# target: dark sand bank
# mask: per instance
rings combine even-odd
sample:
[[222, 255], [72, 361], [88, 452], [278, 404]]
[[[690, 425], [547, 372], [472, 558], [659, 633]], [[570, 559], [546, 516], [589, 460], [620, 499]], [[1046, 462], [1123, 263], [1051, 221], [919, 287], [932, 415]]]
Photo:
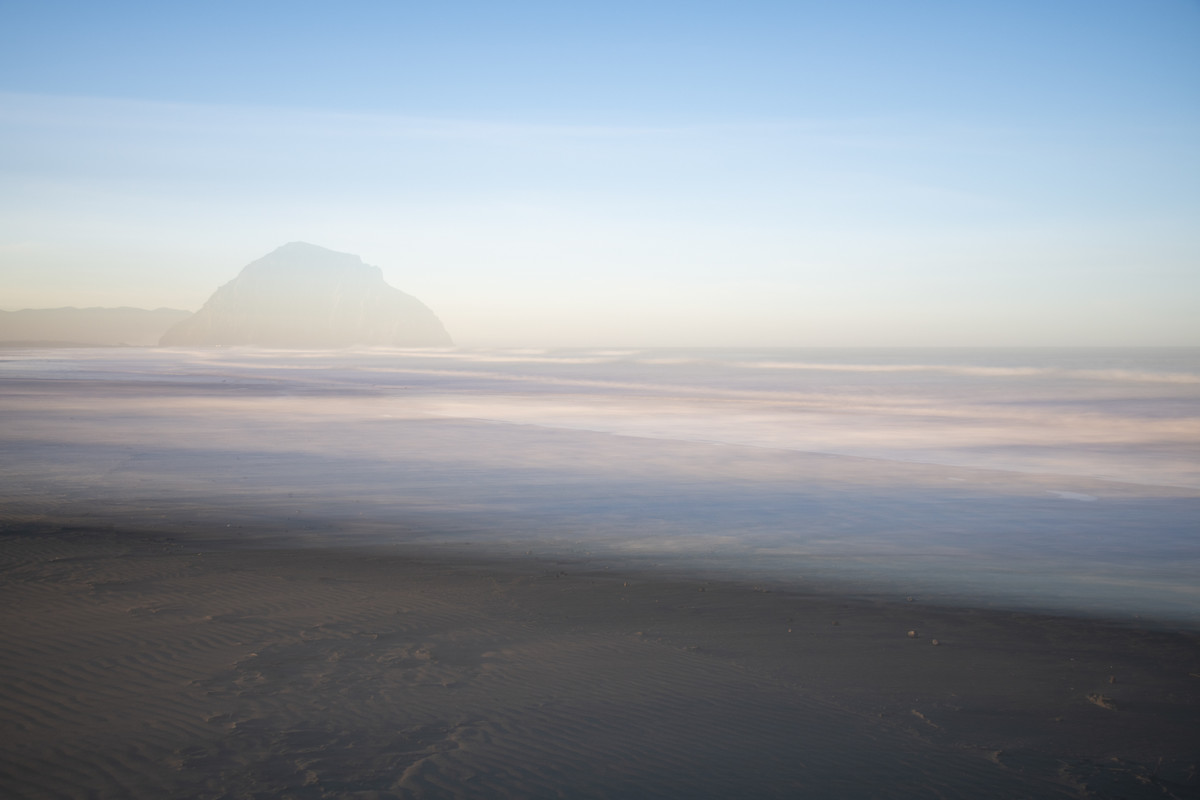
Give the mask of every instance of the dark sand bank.
[[1200, 635], [1076, 618], [926, 604], [920, 597], [856, 597], [795, 585], [786, 591], [647, 568], [598, 567], [537, 556], [488, 560], [406, 547], [400, 555], [367, 548], [251, 548], [205, 539], [108, 530], [61, 529], [12, 525], [1, 538], [0, 795], [8, 797], [1158, 797], [1200, 797]]

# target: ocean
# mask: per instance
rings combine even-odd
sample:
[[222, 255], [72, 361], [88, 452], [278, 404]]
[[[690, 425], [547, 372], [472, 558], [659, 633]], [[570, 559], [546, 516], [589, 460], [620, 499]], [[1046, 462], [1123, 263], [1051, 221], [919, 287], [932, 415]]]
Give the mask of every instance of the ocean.
[[705, 348], [367, 350], [336, 352], [229, 349], [10, 349], [0, 359], [5, 526], [87, 526], [305, 543], [447, 548], [508, 558], [553, 554], [580, 569], [637, 564], [761, 580], [765, 586], [902, 594], [940, 601], [1167, 622], [1200, 629], [1200, 348], [943, 349]]

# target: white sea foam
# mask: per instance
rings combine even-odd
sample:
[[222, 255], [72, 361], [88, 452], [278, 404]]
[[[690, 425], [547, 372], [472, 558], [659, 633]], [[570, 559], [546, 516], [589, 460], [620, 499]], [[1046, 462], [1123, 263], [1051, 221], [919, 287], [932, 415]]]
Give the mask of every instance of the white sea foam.
[[1048, 490], [1048, 492], [1062, 499], [1072, 500], [1084, 502], [1092, 502], [1098, 499], [1095, 496], [1087, 494], [1075, 492], [1056, 490]]

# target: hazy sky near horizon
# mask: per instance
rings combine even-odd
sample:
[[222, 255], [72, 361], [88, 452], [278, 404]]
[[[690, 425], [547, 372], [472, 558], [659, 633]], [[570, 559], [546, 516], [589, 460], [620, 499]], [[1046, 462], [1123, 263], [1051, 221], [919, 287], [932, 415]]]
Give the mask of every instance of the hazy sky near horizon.
[[1200, 3], [1188, 0], [973, 3], [950, 2], [346, 3], [86, 3], [9, 0], [0, 6], [0, 308], [106, 305], [196, 307], [247, 263], [295, 239], [359, 255], [434, 309], [461, 345], [1200, 345]]

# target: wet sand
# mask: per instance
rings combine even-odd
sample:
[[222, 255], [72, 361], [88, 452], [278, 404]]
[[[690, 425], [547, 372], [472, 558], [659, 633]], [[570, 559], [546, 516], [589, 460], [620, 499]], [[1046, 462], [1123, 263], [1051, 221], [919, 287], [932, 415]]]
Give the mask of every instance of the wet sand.
[[841, 594], [796, 583], [789, 587], [704, 579], [660, 566], [604, 565], [531, 555], [483, 559], [443, 548], [255, 547], [209, 537], [47, 526], [10, 526], [1, 538], [0, 795], [8, 797], [150, 798], [359, 797], [1200, 797], [1200, 634], [1078, 618], [930, 604], [919, 597]]

